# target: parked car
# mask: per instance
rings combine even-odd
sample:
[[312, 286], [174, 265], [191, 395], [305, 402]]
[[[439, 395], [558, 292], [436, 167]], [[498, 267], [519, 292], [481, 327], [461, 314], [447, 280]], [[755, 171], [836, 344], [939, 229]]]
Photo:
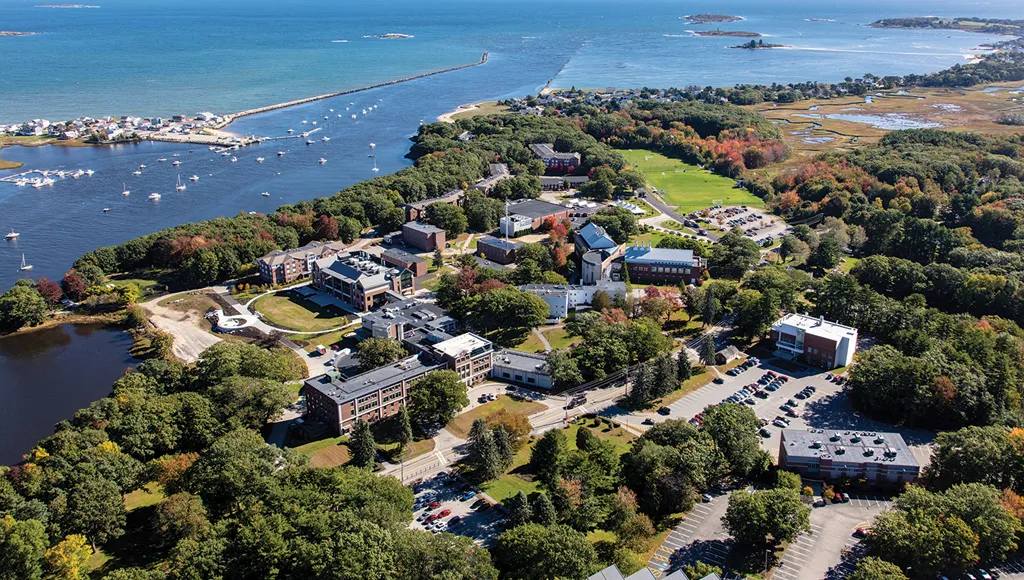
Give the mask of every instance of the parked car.
[[653, 419], [648, 417], [649, 418], [645, 418], [642, 422], [642, 424], [647, 425], [654, 425], [654, 423], [655, 423]]
[[464, 501], [471, 499], [476, 496], [476, 492], [472, 490], [467, 490], [469, 491], [464, 492], [460, 498], [463, 502]]
[[786, 411], [786, 415], [790, 417], [795, 418], [799, 417], [799, 415], [795, 409], [790, 409]]
[[724, 384], [725, 380], [721, 377], [717, 377], [712, 381], [716, 384]]
[[703, 502], [705, 503], [709, 502], [713, 500], [713, 496], [707, 493], [704, 493], [701, 497]]
[[457, 524], [462, 521], [462, 516], [457, 515], [453, 517], [448, 521], [448, 525], [451, 526]]
[[867, 536], [867, 532], [864, 528], [860, 527], [859, 527], [857, 528], [856, 528], [852, 535], [856, 538], [864, 538]]
[[771, 431], [764, 427], [762, 427], [759, 431], [762, 437], [767, 438], [771, 437]]
[[671, 411], [670, 407], [664, 406], [657, 410], [658, 413], [662, 415], [666, 416], [670, 415]]

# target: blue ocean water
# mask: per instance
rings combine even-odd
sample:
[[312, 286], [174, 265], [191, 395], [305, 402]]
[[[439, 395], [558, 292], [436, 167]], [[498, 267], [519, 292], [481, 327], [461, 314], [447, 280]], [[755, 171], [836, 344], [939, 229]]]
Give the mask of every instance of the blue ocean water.
[[[35, 267], [31, 274], [60, 277], [83, 252], [180, 223], [251, 211], [266, 212], [286, 203], [328, 194], [373, 175], [368, 144], [373, 141], [380, 174], [407, 166], [408, 138], [419, 124], [463, 103], [536, 93], [550, 80], [555, 87], [728, 85], [741, 82], [833, 81], [870, 72], [881, 75], [939, 70], [961, 61], [995, 37], [951, 31], [877, 30], [864, 26], [877, 18], [929, 14], [1024, 18], [1021, 2], [1002, 0], [967, 6], [959, 2], [865, 0], [855, 4], [804, 0], [774, 4], [750, 0], [718, 2], [564, 0], [556, 5], [538, 0], [497, 1], [467, 0], [394, 0], [372, 3], [284, 0], [169, 1], [93, 0], [100, 9], [35, 8], [36, 0], [0, 1], [0, 29], [43, 32], [31, 37], [0, 37], [0, 123], [35, 118], [65, 119], [80, 115], [230, 112], [473, 62], [489, 50], [487, 65], [242, 119], [229, 127], [236, 132], [283, 136], [288, 128], [302, 129], [301, 120], [319, 120], [331, 142], [305, 146], [298, 140], [272, 142], [237, 152], [237, 163], [200, 147], [150, 143], [99, 148], [17, 147], [0, 150], [2, 158], [25, 162], [25, 169], [94, 169], [95, 175], [37, 190], [0, 183], [0, 230], [15, 229], [23, 235], [14, 242], [0, 242], [0, 289], [16, 281], [22, 253]], [[791, 50], [747, 51], [727, 49], [743, 39], [693, 36], [681, 16], [703, 12], [731, 13], [747, 18], [721, 28], [762, 32], [769, 41], [793, 46]], [[173, 191], [178, 174], [201, 177], [184, 192]], [[362, 38], [390, 32], [414, 35], [408, 39]], [[176, 154], [183, 164], [177, 169], [155, 160]], [[159, 203], [145, 199], [151, 191], [163, 194]], [[139, 177], [130, 174], [141, 164], [148, 166]]]

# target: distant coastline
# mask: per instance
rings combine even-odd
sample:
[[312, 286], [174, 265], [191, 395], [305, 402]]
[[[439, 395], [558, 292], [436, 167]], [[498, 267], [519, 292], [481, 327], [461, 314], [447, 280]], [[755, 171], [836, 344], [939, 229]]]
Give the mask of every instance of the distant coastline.
[[704, 37], [732, 37], [755, 38], [760, 38], [764, 36], [760, 33], [747, 31], [732, 31], [714, 30], [712, 31], [691, 31], [693, 35]]
[[412, 35], [397, 33], [387, 33], [380, 35], [365, 35], [361, 38], [374, 39], [405, 39], [414, 38], [414, 36]]
[[39, 32], [13, 31], [8, 31], [0, 30], [0, 37], [9, 37], [30, 36], [40, 34]]
[[72, 9], [97, 9], [101, 7], [97, 5], [71, 4], [40, 4], [35, 7], [42, 8]]
[[929, 17], [911, 17], [909, 18], [893, 18], [881, 19], [871, 23], [870, 27], [879, 28], [919, 29], [956, 30], [967, 32], [1015, 36], [1024, 36], [1024, 20], [1002, 19], [991, 19], [968, 17], [949, 18]]
[[683, 17], [689, 24], [727, 23], [745, 20], [745, 18], [741, 16], [728, 15], [722, 14], [706, 14], [687, 15]]

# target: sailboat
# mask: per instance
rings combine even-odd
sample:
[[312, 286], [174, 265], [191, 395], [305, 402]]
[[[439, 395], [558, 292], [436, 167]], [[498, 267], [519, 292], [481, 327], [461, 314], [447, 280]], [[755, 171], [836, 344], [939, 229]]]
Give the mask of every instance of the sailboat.
[[20, 235], [20, 233], [16, 232], [12, 229], [9, 233], [5, 235], [5, 239], [8, 240], [12, 240], [18, 238]]
[[320, 140], [323, 142], [328, 142], [330, 141], [330, 137], [326, 136], [325, 136]]
[[327, 161], [327, 159], [322, 157], [318, 160], [319, 165], [320, 164], [325, 164]]
[[177, 178], [176, 191], [183, 191], [186, 189], [186, 185], [180, 182], [180, 173]]
[[27, 263], [25, 257], [23, 253], [20, 269], [22, 271], [30, 270], [34, 267], [32, 265]]
[[263, 163], [265, 159], [262, 157], [257, 157], [256, 159], [257, 163]]
[[198, 175], [194, 175], [190, 177], [190, 180], [194, 182], [198, 182], [199, 181], [199, 177]]
[[126, 186], [125, 182], [123, 182], [123, 189], [122, 194], [123, 196], [127, 196], [130, 195], [130, 191]]
[[158, 200], [162, 197], [159, 193], [153, 192], [148, 197], [149, 199], [154, 200]]

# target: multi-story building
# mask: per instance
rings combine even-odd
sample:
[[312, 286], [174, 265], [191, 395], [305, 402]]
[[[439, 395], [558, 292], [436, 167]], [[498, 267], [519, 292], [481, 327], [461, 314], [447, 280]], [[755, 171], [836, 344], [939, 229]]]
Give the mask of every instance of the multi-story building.
[[533, 219], [527, 216], [516, 214], [511, 214], [500, 219], [499, 231], [503, 236], [513, 237], [529, 234], [533, 232]]
[[441, 196], [416, 202], [403, 204], [402, 207], [406, 214], [406, 221], [422, 221], [425, 217], [426, 207], [434, 203], [444, 203], [454, 205], [461, 205], [464, 192], [460, 189], [456, 189], [448, 192]]
[[516, 258], [516, 251], [523, 244], [519, 242], [497, 238], [491, 236], [485, 236], [477, 239], [477, 252], [482, 255], [485, 259], [504, 265], [510, 264], [514, 262]]
[[409, 269], [389, 268], [368, 259], [366, 255], [346, 254], [332, 256], [315, 261], [313, 267], [313, 285], [316, 289], [335, 297], [359, 311], [367, 311], [384, 304], [388, 301], [388, 295], [398, 299], [415, 291], [413, 273]]
[[357, 418], [369, 422], [395, 415], [405, 401], [412, 383], [435, 370], [444, 369], [444, 364], [411, 356], [399, 362], [349, 377], [335, 371], [305, 380], [302, 390], [306, 399], [306, 413], [323, 421], [338, 434], [349, 432]]
[[569, 208], [537, 199], [527, 199], [518, 201], [508, 204], [507, 209], [509, 215], [500, 219], [500, 230], [503, 235], [513, 236], [528, 233], [540, 229], [548, 218], [552, 218], [558, 221], [568, 218]]
[[266, 283], [275, 284], [286, 284], [312, 274], [314, 262], [319, 259], [333, 256], [345, 250], [345, 245], [339, 241], [332, 242], [316, 242], [290, 250], [278, 250], [261, 257], [257, 261], [261, 279]]
[[509, 349], [503, 349], [494, 353], [491, 374], [492, 378], [538, 388], [549, 389], [553, 387], [553, 379], [544, 354], [538, 354]]
[[492, 367], [493, 346], [491, 342], [472, 333], [466, 333], [461, 335], [453, 337], [425, 346], [425, 351], [432, 360], [444, 364], [447, 368], [456, 372], [467, 385], [474, 385], [486, 379]]
[[547, 191], [557, 191], [577, 188], [581, 185], [589, 181], [589, 176], [539, 176], [542, 190]]
[[367, 335], [378, 338], [390, 338], [403, 341], [415, 331], [452, 333], [456, 327], [456, 321], [442, 308], [432, 303], [411, 299], [386, 305], [377, 311], [362, 316], [362, 332]]
[[621, 255], [623, 249], [606, 233], [603, 228], [592, 223], [588, 223], [578, 231], [575, 237], [575, 255], [580, 256], [581, 270], [580, 268], [581, 282], [586, 285], [595, 284], [600, 281], [609, 279], [612, 262]]
[[625, 282], [598, 281], [595, 285], [529, 284], [521, 286], [522, 291], [531, 293], [543, 299], [548, 305], [550, 312], [550, 318], [555, 319], [565, 318], [570, 310], [582, 305], [591, 305], [594, 295], [599, 291], [605, 291], [612, 299], [617, 295], [625, 296], [626, 292]]
[[630, 281], [634, 283], [644, 283], [676, 285], [680, 283], [695, 284], [701, 279], [706, 265], [703, 259], [694, 255], [693, 250], [681, 249], [653, 248], [649, 243], [645, 245], [634, 245], [626, 248], [623, 258], [623, 266], [627, 269]]
[[855, 328], [827, 321], [822, 317], [817, 318], [800, 314], [787, 314], [772, 325], [770, 334], [776, 345], [776, 354], [788, 358], [796, 358], [827, 369], [847, 366], [852, 363], [857, 344], [858, 330]]
[[528, 147], [537, 157], [543, 161], [549, 173], [556, 173], [560, 174], [569, 173], [575, 171], [580, 165], [581, 157], [579, 153], [563, 153], [555, 151], [552, 143], [541, 143], [539, 144], [532, 144]]
[[811, 429], [807, 430], [783, 429], [781, 433], [779, 452], [779, 468], [795, 471], [808, 478], [830, 480], [847, 479], [864, 479], [871, 483], [884, 484], [900, 484], [916, 482], [920, 474], [920, 465], [913, 455], [900, 434], [896, 433]]
[[480, 191], [484, 193], [488, 193], [501, 181], [511, 178], [512, 176], [507, 165], [503, 164], [490, 164], [488, 177], [483, 179], [471, 186], [471, 188]]
[[409, 270], [413, 273], [414, 277], [424, 276], [428, 273], [429, 265], [427, 260], [414, 254], [396, 248], [392, 248], [383, 251], [380, 255], [380, 259], [382, 263]]
[[432, 252], [439, 248], [443, 249], [446, 244], [446, 239], [444, 230], [431, 225], [416, 221], [407, 223], [402, 226], [402, 232], [404, 243], [409, 246], [420, 250], [424, 252]]

